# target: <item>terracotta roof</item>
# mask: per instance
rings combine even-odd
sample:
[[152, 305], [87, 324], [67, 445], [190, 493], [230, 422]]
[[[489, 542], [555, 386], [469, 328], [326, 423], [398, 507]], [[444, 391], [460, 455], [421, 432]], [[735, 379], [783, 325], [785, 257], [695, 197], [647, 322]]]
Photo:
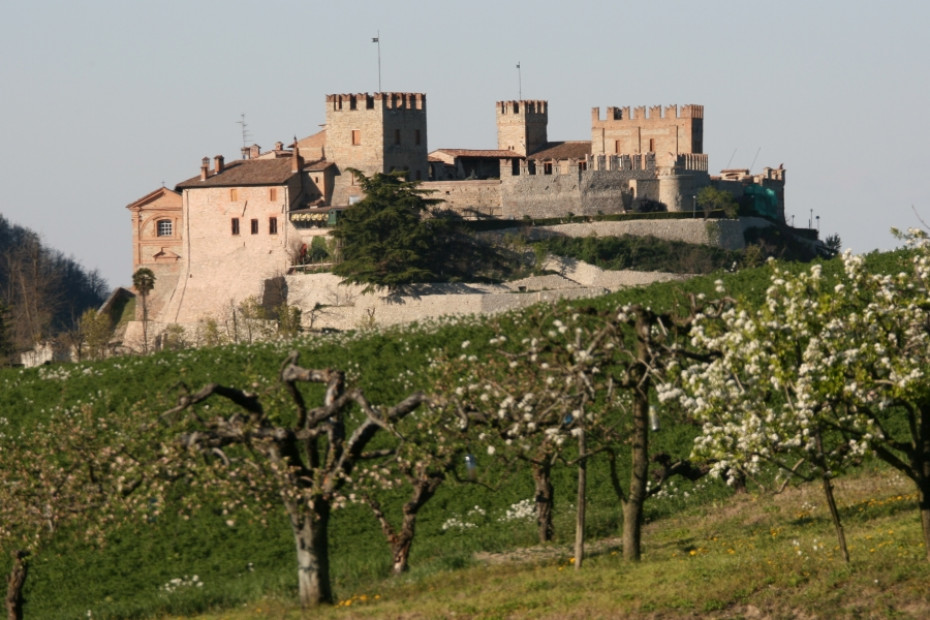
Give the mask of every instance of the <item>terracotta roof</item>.
[[441, 152], [455, 157], [464, 158], [517, 158], [522, 157], [517, 153], [510, 150], [485, 150], [463, 149], [438, 149], [433, 152]]
[[297, 141], [297, 145], [302, 149], [312, 147], [326, 146], [326, 130], [324, 129], [315, 134], [302, 138]]
[[324, 159], [315, 161], [305, 164], [303, 169], [306, 171], [315, 172], [322, 171], [332, 166], [336, 166], [334, 162], [330, 162]]
[[218, 174], [213, 174], [211, 165], [210, 174], [206, 180], [201, 180], [200, 174], [178, 184], [175, 188], [179, 190], [206, 187], [223, 187], [273, 185], [280, 185], [285, 183], [295, 174], [291, 171], [292, 163], [291, 158], [283, 158], [239, 160], [226, 164], [223, 171]]
[[545, 159], [557, 160], [576, 159], [584, 159], [592, 153], [591, 141], [567, 141], [565, 142], [549, 142], [545, 147], [530, 154], [527, 158], [540, 160]]

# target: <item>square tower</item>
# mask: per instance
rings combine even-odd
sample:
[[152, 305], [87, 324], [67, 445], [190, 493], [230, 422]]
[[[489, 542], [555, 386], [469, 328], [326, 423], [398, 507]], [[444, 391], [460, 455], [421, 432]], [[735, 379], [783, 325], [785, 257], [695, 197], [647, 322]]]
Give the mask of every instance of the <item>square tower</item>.
[[335, 163], [338, 169], [332, 204], [346, 204], [352, 196], [359, 195], [358, 191], [353, 192], [351, 175], [345, 172], [347, 168], [354, 168], [367, 175], [403, 170], [410, 181], [428, 180], [428, 164], [426, 102], [425, 93], [332, 94], [326, 96], [326, 138], [325, 155], [327, 160]]
[[498, 101], [496, 105], [497, 111], [498, 149], [513, 151], [524, 157], [545, 147], [548, 143], [547, 134], [548, 115], [547, 102], [543, 100]]
[[703, 154], [703, 105], [683, 105], [679, 111], [678, 106], [651, 106], [648, 111], [644, 105], [632, 110], [628, 107], [607, 107], [605, 119], [600, 118], [600, 108], [592, 108], [592, 153], [596, 155], [655, 153], [665, 159], [670, 153], [674, 158], [681, 154]]

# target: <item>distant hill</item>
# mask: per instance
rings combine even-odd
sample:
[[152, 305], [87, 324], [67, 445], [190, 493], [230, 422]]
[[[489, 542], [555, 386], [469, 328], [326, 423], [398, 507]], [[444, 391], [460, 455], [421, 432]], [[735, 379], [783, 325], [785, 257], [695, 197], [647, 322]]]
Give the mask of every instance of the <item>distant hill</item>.
[[44, 246], [38, 234], [26, 228], [12, 224], [0, 214], [0, 362], [9, 352], [30, 349], [36, 342], [61, 335], [74, 330], [85, 309], [98, 307], [104, 300], [108, 290], [107, 284], [97, 270], [87, 271], [73, 259], [54, 249]]

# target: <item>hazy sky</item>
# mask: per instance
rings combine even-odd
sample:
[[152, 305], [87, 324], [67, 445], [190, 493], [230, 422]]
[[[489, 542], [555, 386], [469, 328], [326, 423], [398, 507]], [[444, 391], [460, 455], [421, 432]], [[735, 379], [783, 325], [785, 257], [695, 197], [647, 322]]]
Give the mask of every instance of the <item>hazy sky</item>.
[[713, 174], [724, 168], [786, 166], [786, 211], [799, 227], [819, 214], [822, 236], [836, 232], [856, 253], [895, 247], [889, 227], [908, 228], [930, 218], [927, 148], [930, 144], [930, 3], [923, 1], [656, 2], [511, 0], [431, 1], [121, 0], [1, 0], [0, 11], [0, 213], [10, 221], [37, 231], [48, 245], [101, 272], [112, 286], [131, 283], [131, 226], [126, 205], [165, 184], [170, 187], [199, 173], [200, 159], [218, 154], [237, 160], [243, 141], [240, 115], [245, 114], [249, 141], [264, 147], [315, 133], [325, 120], [324, 95], [378, 91], [378, 46], [371, 41], [380, 32], [382, 90], [427, 93], [428, 148], [496, 148], [495, 101], [522, 97], [549, 100], [549, 140], [589, 140], [591, 107], [702, 104], [705, 108], [704, 144]]

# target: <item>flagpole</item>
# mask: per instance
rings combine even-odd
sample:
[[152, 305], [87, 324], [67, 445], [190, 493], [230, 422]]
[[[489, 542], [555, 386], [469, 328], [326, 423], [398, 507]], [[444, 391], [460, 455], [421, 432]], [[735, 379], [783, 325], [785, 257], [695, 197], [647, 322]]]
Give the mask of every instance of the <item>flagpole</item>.
[[521, 64], [519, 60], [516, 66], [518, 73], [518, 100], [522, 101], [522, 83]]
[[381, 65], [380, 42], [380, 30], [378, 30], [376, 37], [372, 38], [372, 42], [376, 43], [378, 48], [378, 92], [381, 92], [382, 87], [381, 80]]

